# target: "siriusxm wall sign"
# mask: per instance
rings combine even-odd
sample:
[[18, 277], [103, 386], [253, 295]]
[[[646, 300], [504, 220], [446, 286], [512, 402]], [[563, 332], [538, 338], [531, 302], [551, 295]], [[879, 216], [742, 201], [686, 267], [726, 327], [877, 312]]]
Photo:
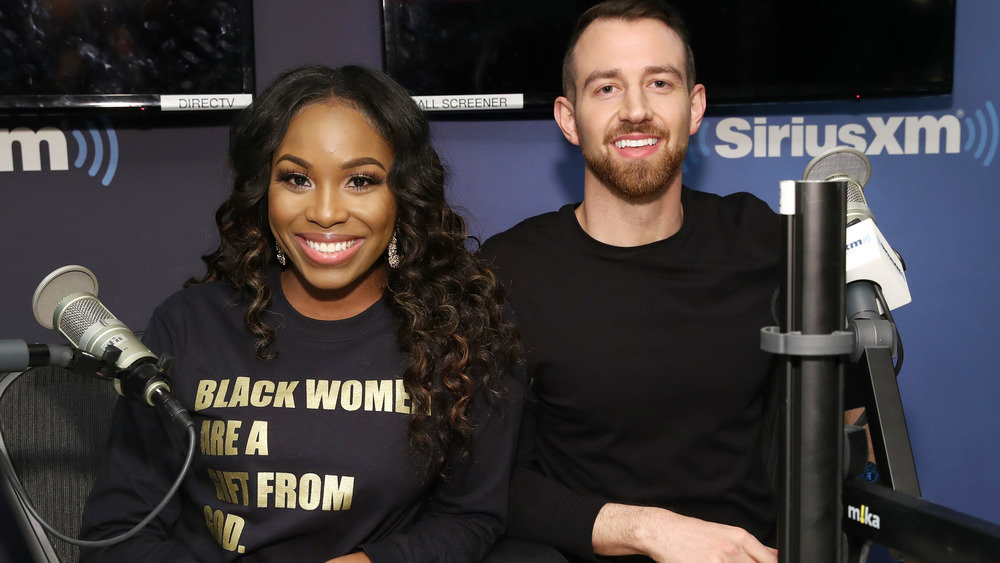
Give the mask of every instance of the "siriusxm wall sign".
[[993, 101], [987, 101], [982, 109], [978, 109], [969, 114], [960, 110], [954, 114], [911, 116], [868, 116], [852, 122], [826, 123], [819, 118], [795, 117], [733, 117], [704, 121], [687, 154], [691, 164], [696, 165], [701, 158], [714, 154], [728, 159], [797, 156], [816, 156], [837, 146], [850, 146], [869, 155], [969, 154], [985, 166], [990, 166], [997, 155], [1000, 138], [1000, 121]]
[[0, 173], [19, 171], [28, 172], [55, 171], [68, 171], [72, 162], [73, 168], [86, 170], [88, 175], [100, 181], [105, 187], [111, 183], [117, 170], [119, 155], [119, 147], [116, 133], [109, 120], [101, 115], [97, 123], [88, 120], [82, 129], [74, 129], [68, 132], [55, 127], [0, 129]]

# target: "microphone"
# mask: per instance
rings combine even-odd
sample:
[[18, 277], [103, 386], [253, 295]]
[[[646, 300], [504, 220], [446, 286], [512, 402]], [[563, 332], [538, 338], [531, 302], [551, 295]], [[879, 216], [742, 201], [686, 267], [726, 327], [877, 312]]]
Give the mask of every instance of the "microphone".
[[847, 181], [847, 210], [846, 221], [848, 225], [867, 219], [874, 219], [865, 197], [862, 188], [866, 185], [871, 173], [871, 163], [865, 154], [858, 150], [850, 147], [836, 147], [819, 155], [810, 161], [803, 174], [803, 180], [820, 181]]
[[803, 180], [823, 181], [847, 181], [847, 195], [846, 280], [848, 284], [862, 280], [880, 285], [889, 309], [895, 309], [910, 302], [911, 298], [904, 272], [906, 267], [898, 254], [890, 246], [876, 225], [862, 189], [870, 177], [871, 168], [869, 160], [862, 152], [850, 147], [835, 147], [815, 157], [807, 166], [803, 175]]
[[161, 362], [124, 323], [115, 317], [96, 296], [98, 284], [95, 275], [83, 266], [71, 265], [57, 269], [44, 278], [35, 291], [32, 302], [35, 319], [44, 327], [57, 329], [75, 348], [113, 364], [120, 370], [115, 379], [115, 388], [122, 396], [161, 408], [171, 422], [183, 428], [193, 424], [190, 415], [171, 394], [169, 380], [164, 371], [166, 362]]
[[889, 311], [910, 302], [911, 298], [904, 272], [905, 266], [898, 254], [890, 246], [876, 225], [863, 191], [871, 173], [870, 161], [862, 152], [850, 147], [835, 147], [815, 157], [807, 166], [802, 180], [823, 181], [843, 181], [847, 183], [846, 244], [846, 314], [855, 337], [855, 347], [849, 358], [856, 363], [867, 345], [889, 346], [892, 358], [897, 356], [898, 336]]

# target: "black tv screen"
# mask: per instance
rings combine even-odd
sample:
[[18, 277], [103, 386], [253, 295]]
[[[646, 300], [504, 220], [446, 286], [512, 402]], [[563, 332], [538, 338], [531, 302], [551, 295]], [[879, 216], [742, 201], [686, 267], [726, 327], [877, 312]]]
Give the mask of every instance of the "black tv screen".
[[[672, 0], [689, 25], [696, 61], [698, 82], [706, 84], [710, 105], [948, 94], [952, 88], [956, 0]], [[383, 0], [385, 70], [409, 89], [427, 110], [465, 109], [480, 112], [497, 108], [506, 112], [550, 114], [553, 99], [561, 93], [560, 77], [563, 52], [577, 16], [597, 0]]]
[[5, 0], [0, 10], [0, 109], [14, 110], [101, 108], [146, 108], [168, 110], [237, 109], [248, 104], [254, 91], [253, 42], [251, 0]]

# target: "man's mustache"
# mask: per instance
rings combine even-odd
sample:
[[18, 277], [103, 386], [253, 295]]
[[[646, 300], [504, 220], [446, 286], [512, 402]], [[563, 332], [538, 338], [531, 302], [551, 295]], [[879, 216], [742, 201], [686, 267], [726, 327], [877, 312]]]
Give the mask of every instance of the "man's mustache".
[[669, 140], [669, 132], [659, 128], [651, 124], [623, 124], [610, 131], [606, 135], [605, 142], [610, 144], [619, 137], [630, 134], [645, 134], [660, 137], [664, 140]]

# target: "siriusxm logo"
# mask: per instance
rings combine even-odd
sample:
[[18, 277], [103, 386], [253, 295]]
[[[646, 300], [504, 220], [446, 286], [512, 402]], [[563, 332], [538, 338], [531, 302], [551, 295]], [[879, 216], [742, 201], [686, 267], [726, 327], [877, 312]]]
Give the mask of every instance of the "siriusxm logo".
[[[12, 172], [16, 170], [27, 172], [42, 171], [43, 148], [47, 156], [49, 170], [56, 171], [69, 170], [69, 159], [70, 155], [68, 137], [72, 137], [75, 141], [76, 149], [73, 167], [77, 169], [86, 168], [88, 175], [95, 178], [103, 171], [100, 180], [103, 186], [109, 186], [117, 170], [119, 154], [117, 135], [109, 120], [101, 115], [102, 131], [88, 121], [84, 131], [72, 130], [69, 136], [63, 130], [53, 127], [43, 127], [37, 130], [22, 127], [11, 129], [0, 129], [0, 172]], [[15, 146], [19, 149], [20, 165], [15, 167]]]
[[1000, 121], [992, 101], [987, 101], [982, 109], [975, 110], [970, 117], [961, 109], [955, 115], [891, 116], [871, 116], [857, 122], [838, 124], [811, 123], [804, 117], [777, 118], [759, 117], [750, 118], [734, 117], [704, 121], [688, 152], [690, 163], [696, 165], [700, 159], [713, 153], [728, 159], [751, 157], [816, 156], [837, 146], [850, 146], [869, 155], [957, 154], [964, 151], [971, 154], [985, 166], [990, 166], [996, 155], [1000, 141]]
[[980, 109], [975, 110], [975, 121], [970, 117], [964, 115], [965, 111], [959, 110], [956, 115], [960, 118], [964, 117], [968, 136], [963, 149], [967, 152], [974, 151], [974, 156], [977, 160], [983, 158], [983, 166], [989, 166], [997, 152], [998, 144], [1000, 140], [1000, 121], [996, 110], [991, 101], [986, 101], [985, 106], [985, 112]]
[[848, 241], [846, 245], [846, 251], [850, 251], [863, 245], [872, 243], [872, 235], [866, 232], [859, 238], [852, 241]]

